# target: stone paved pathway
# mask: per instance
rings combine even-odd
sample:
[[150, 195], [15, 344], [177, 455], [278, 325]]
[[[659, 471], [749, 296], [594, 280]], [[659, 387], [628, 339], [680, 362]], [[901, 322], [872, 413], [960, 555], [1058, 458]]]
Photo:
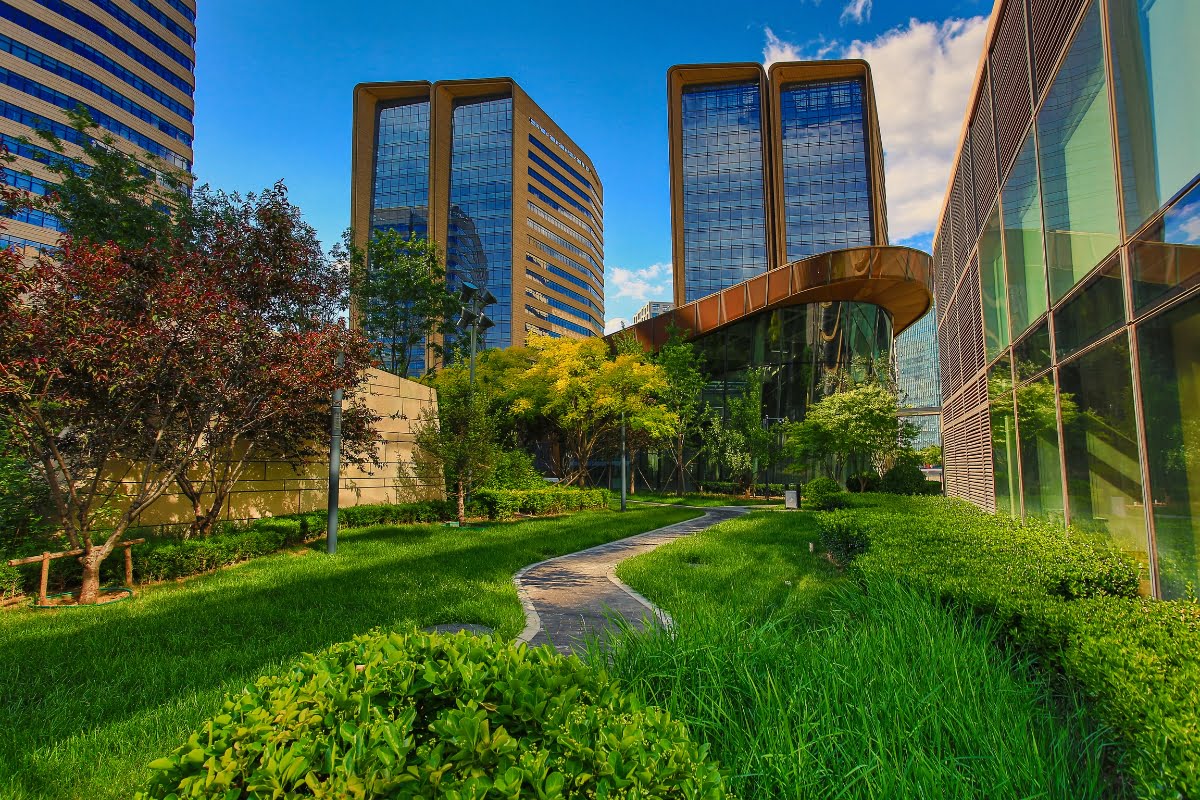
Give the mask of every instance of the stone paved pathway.
[[514, 581], [525, 610], [526, 628], [517, 639], [533, 646], [551, 644], [561, 652], [568, 653], [577, 647], [582, 649], [586, 635], [601, 634], [613, 627], [606, 615], [619, 615], [640, 630], [646, 617], [668, 623], [666, 614], [616, 578], [613, 570], [620, 562], [749, 511], [746, 507], [716, 507], [706, 509], [703, 516], [528, 566], [516, 574]]

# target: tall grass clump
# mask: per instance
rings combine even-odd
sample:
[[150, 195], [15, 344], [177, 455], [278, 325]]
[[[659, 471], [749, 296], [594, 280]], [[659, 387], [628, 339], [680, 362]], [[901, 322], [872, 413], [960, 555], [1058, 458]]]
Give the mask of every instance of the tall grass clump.
[[[716, 759], [730, 772], [730, 791], [747, 798], [826, 798], [931, 797], [954, 798], [1092, 798], [1106, 795], [1100, 747], [1073, 698], [1054, 697], [1046, 683], [1027, 680], [1029, 661], [995, 648], [996, 626], [964, 624], [916, 591], [894, 583], [880, 583], [863, 592], [844, 585], [833, 594], [831, 612], [818, 623], [793, 609], [754, 624], [700, 607], [675, 618], [675, 628], [642, 636], [631, 630], [623, 631], [610, 655], [610, 671], [651, 703], [686, 721], [693, 737], [709, 743]], [[1047, 704], [1058, 704], [1060, 714], [1047, 713]]]
[[673, 614], [674, 626], [641, 634], [627, 628], [590, 656], [645, 699], [688, 723], [693, 738], [706, 742], [729, 775], [729, 790], [745, 798], [865, 798], [888, 797], [988, 798], [1106, 797], [1113, 791], [1105, 771], [1105, 744], [1073, 695], [1056, 690], [1019, 651], [998, 647], [1002, 624], [960, 613], [936, 603], [924, 590], [882, 577], [859, 583], [846, 579], [814, 544], [818, 533], [811, 515], [759, 513], [725, 523], [623, 564], [617, 574]]

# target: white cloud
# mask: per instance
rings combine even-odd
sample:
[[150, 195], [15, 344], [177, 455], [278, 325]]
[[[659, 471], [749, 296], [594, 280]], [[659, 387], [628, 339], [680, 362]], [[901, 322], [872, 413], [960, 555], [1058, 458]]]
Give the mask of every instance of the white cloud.
[[796, 45], [783, 41], [776, 36], [770, 27], [766, 27], [765, 32], [767, 42], [763, 51], [764, 63], [768, 67], [773, 63], [781, 61], [794, 61], [803, 59]]
[[671, 265], [667, 263], [656, 263], [642, 269], [631, 270], [618, 267], [611, 268], [606, 283], [606, 298], [627, 299], [644, 303], [650, 300], [659, 300], [668, 298], [671, 293]]
[[873, 0], [851, 0], [844, 6], [839, 22], [844, 25], [849, 21], [853, 21], [860, 24], [865, 20], [869, 21]]
[[894, 28], [869, 41], [854, 40], [848, 45], [821, 42], [800, 47], [780, 40], [767, 28], [764, 55], [769, 66], [772, 54], [787, 54], [791, 60], [826, 57], [862, 58], [871, 64], [885, 156], [889, 235], [892, 242], [931, 232], [935, 227], [960, 134], [987, 26], [985, 16], [936, 22], [910, 21], [907, 26]]
[[629, 323], [629, 321], [623, 318], [615, 318], [606, 321], [604, 331], [605, 336], [625, 328]]

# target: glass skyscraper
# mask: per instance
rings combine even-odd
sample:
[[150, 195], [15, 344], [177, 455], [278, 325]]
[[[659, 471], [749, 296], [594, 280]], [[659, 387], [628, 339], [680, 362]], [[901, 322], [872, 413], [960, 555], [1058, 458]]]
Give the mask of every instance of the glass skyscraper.
[[[0, 70], [0, 140], [16, 161], [2, 167], [4, 182], [42, 196], [55, 191], [58, 175], [45, 167], [63, 157], [47, 148], [33, 131], [49, 130], [63, 142], [67, 159], [80, 158], [84, 136], [72, 128], [67, 113], [83, 106], [103, 134], [111, 135], [117, 148], [139, 157], [150, 156], [150, 163], [189, 182], [193, 158], [196, 18], [195, 0], [139, 0], [135, 14], [110, 1], [74, 4], [62, 0], [41, 0], [19, 4], [0, 3], [0, 50], [6, 54]], [[60, 222], [41, 210], [10, 211], [0, 246], [52, 248], [60, 237]]]
[[[448, 285], [454, 289], [464, 280], [489, 290], [498, 301], [485, 310], [496, 326], [481, 333], [484, 348], [523, 344], [529, 333], [575, 337], [600, 335], [603, 330], [603, 196], [601, 182], [583, 151], [510, 79], [364, 84], [355, 89], [352, 225], [361, 244], [370, 230], [389, 229], [435, 241], [444, 250]], [[418, 376], [434, 365], [423, 351], [410, 361], [410, 376]]]

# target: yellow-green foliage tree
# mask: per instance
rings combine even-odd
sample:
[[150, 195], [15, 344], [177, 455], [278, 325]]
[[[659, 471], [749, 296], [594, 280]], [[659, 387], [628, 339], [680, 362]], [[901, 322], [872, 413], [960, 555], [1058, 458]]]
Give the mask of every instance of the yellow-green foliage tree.
[[667, 435], [675, 421], [674, 415], [657, 400], [667, 386], [664, 371], [644, 354], [633, 352], [612, 352], [603, 338], [573, 339], [532, 336], [527, 343], [532, 364], [517, 377], [516, 385], [509, 388], [516, 396], [512, 408], [514, 413], [531, 425], [543, 424], [558, 446], [553, 449], [554, 470], [564, 483], [588, 483], [589, 464], [603, 443], [618, 433], [623, 413], [629, 428], [657, 439]]

